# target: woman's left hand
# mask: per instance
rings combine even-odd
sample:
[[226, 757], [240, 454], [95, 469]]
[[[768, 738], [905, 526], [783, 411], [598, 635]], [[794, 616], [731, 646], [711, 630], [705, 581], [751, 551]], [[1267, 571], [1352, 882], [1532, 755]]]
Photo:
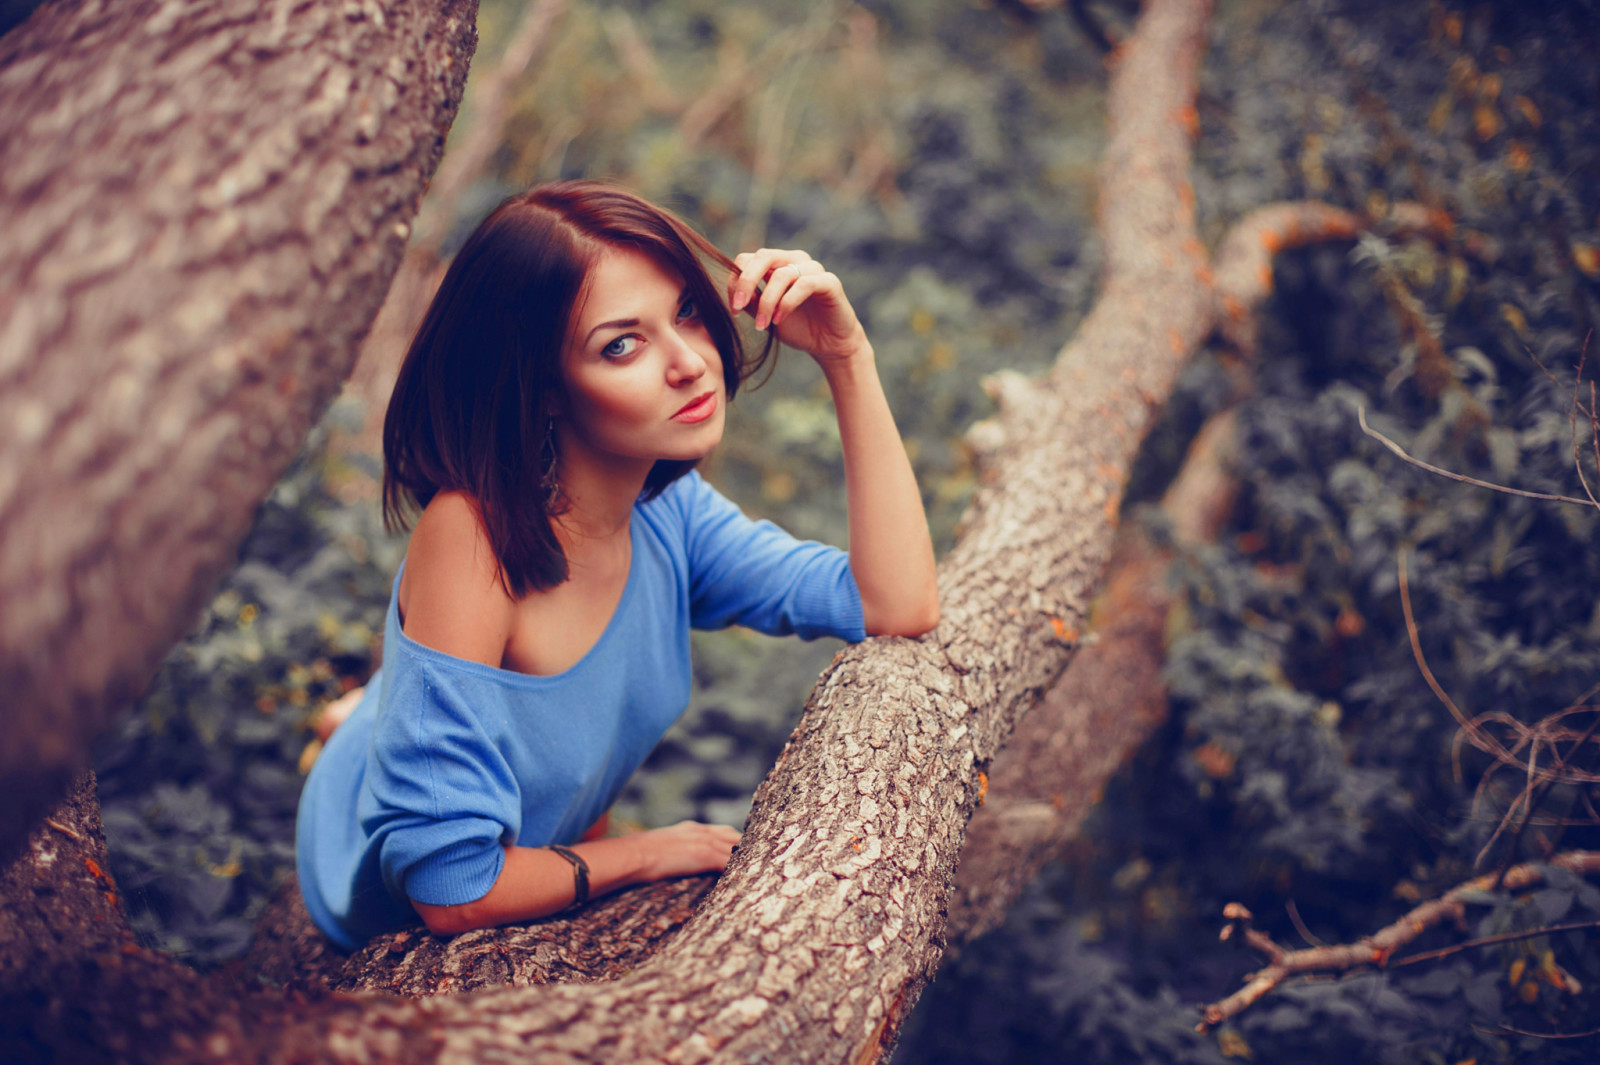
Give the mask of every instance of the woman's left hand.
[[[827, 271], [804, 251], [765, 249], [740, 254], [733, 259], [738, 271], [729, 277], [729, 306], [736, 312], [743, 310], [754, 317], [757, 330], [773, 326], [780, 342], [810, 354], [826, 369], [830, 364], [850, 359], [868, 347], [866, 335], [838, 277]], [[758, 292], [757, 283], [765, 281], [765, 289]]]

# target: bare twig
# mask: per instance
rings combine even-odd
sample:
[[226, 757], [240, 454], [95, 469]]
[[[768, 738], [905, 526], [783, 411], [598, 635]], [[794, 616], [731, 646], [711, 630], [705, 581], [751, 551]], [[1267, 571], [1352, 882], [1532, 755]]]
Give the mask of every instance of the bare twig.
[[1533, 492], [1496, 484], [1453, 472], [1433, 465], [1411, 456], [1398, 444], [1383, 434], [1369, 427], [1365, 419], [1364, 404], [1357, 404], [1358, 422], [1363, 433], [1377, 440], [1404, 461], [1434, 474], [1463, 483], [1511, 495], [1539, 500], [1600, 507], [1600, 502], [1594, 502], [1592, 498], [1587, 499], [1555, 494]]
[[[1244, 987], [1220, 1002], [1202, 1007], [1203, 1018], [1196, 1030], [1204, 1033], [1243, 1011], [1292, 977], [1343, 972], [1368, 967], [1387, 968], [1394, 953], [1428, 930], [1464, 915], [1469, 895], [1494, 890], [1495, 878], [1486, 874], [1456, 886], [1437, 899], [1419, 905], [1382, 930], [1355, 943], [1287, 951], [1259, 931], [1248, 926], [1250, 911], [1235, 903], [1223, 910], [1231, 923], [1223, 929], [1222, 938], [1231, 938], [1239, 925], [1247, 944], [1268, 958], [1267, 967], [1248, 976]], [[1543, 882], [1547, 865], [1586, 876], [1600, 875], [1600, 852], [1574, 851], [1552, 856], [1546, 863], [1516, 865], [1499, 881], [1503, 890], [1520, 891]]]
[[1299, 935], [1309, 944], [1314, 947], [1327, 945], [1320, 938], [1312, 934], [1301, 918], [1296, 904], [1292, 898], [1286, 901], [1286, 910]]
[[1501, 943], [1522, 940], [1560, 932], [1600, 928], [1600, 921], [1590, 921], [1551, 926], [1481, 938], [1410, 956], [1388, 963], [1387, 968], [1391, 969], [1436, 960], [1470, 949]]
[[1502, 1024], [1496, 1029], [1490, 1029], [1475, 1025], [1471, 1026], [1476, 1030], [1490, 1035], [1505, 1034], [1513, 1034], [1542, 1039], [1568, 1039], [1587, 1038], [1600, 1034], [1600, 1027], [1584, 1031], [1571, 1033], [1540, 1032], [1518, 1028]]

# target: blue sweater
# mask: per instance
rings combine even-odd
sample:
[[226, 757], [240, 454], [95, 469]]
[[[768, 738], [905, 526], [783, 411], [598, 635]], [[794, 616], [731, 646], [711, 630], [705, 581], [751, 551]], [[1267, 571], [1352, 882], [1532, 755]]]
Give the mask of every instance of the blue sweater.
[[605, 813], [626, 781], [689, 702], [689, 629], [742, 624], [773, 635], [864, 637], [860, 596], [843, 551], [795, 539], [768, 522], [751, 521], [693, 471], [633, 510], [631, 568], [617, 609], [596, 644], [568, 670], [550, 677], [517, 673], [449, 656], [407, 638], [398, 619], [398, 574], [385, 623], [384, 665], [368, 684], [365, 696], [318, 756], [301, 795], [296, 834], [298, 882], [312, 919], [339, 946], [354, 951], [373, 935], [416, 921], [410, 899], [439, 906], [466, 903], [486, 895], [502, 869], [505, 843], [532, 846], [572, 842]]

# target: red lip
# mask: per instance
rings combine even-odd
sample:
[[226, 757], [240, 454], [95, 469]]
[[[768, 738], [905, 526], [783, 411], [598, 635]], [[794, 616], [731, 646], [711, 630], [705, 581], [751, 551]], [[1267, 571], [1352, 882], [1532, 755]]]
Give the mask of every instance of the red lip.
[[697, 423], [711, 417], [717, 407], [715, 390], [711, 390], [698, 396], [673, 415], [672, 420], [687, 423]]

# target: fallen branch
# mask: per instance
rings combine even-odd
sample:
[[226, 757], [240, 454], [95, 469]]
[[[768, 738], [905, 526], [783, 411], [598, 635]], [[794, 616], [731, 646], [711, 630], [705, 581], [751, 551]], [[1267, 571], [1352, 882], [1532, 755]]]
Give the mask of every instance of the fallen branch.
[[[1199, 432], [1160, 507], [1171, 523], [1173, 544], [1157, 548], [1138, 524], [1120, 528], [1111, 561], [1078, 650], [1060, 680], [1020, 722], [991, 768], [986, 803], [973, 816], [950, 904], [950, 936], [955, 945], [998, 925], [1025, 885], [1074, 838], [1107, 779], [1166, 718], [1168, 705], [1162, 674], [1166, 621], [1174, 596], [1169, 569], [1180, 549], [1214, 540], [1229, 518], [1237, 488], [1226, 462], [1235, 422], [1232, 405], [1214, 415]], [[1209, 290], [1207, 328], [1215, 326], [1246, 360], [1255, 354], [1254, 318], [1272, 291], [1275, 255], [1293, 248], [1352, 238], [1374, 223], [1354, 213], [1313, 202], [1281, 202], [1255, 209], [1238, 220], [1220, 242], [1214, 268], [1200, 270]], [[1448, 233], [1449, 217], [1412, 204], [1397, 204], [1382, 224], [1441, 237]], [[978, 423], [968, 438], [981, 453], [997, 430], [991, 423]], [[1233, 406], [1253, 388], [1240, 366], [1235, 369]], [[1081, 634], [1063, 630], [1063, 638], [1078, 642]], [[1004, 379], [995, 386], [1004, 398]]]
[[[1203, 1033], [1236, 1016], [1293, 976], [1340, 973], [1362, 968], [1388, 968], [1395, 952], [1444, 921], [1461, 919], [1470, 900], [1464, 896], [1496, 890], [1496, 875], [1483, 875], [1455, 887], [1439, 898], [1419, 905], [1383, 930], [1352, 944], [1286, 950], [1261, 931], [1251, 927], [1252, 915], [1244, 906], [1231, 902], [1223, 911], [1229, 921], [1220, 934], [1225, 941], [1240, 933], [1247, 944], [1268, 958], [1268, 967], [1245, 977], [1245, 986], [1224, 1000], [1201, 1008], [1203, 1018], [1196, 1030]], [[1543, 882], [1547, 865], [1585, 876], [1600, 876], [1600, 852], [1573, 851], [1554, 855], [1546, 863], [1515, 865], [1497, 882], [1500, 889], [1517, 892]], [[1539, 934], [1556, 930], [1549, 927], [1529, 934]], [[1403, 959], [1394, 965], [1411, 963], [1412, 959]]]

